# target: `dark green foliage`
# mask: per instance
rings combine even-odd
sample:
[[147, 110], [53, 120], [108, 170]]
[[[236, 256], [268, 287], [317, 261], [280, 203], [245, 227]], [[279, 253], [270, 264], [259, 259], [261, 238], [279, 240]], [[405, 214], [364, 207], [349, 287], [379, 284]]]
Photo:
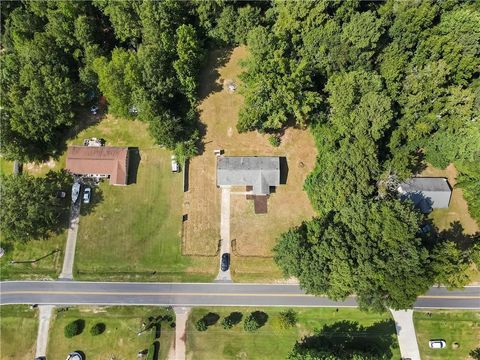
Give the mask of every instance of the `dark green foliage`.
[[250, 313], [244, 320], [244, 330], [248, 332], [253, 332], [257, 330], [261, 327], [266, 323], [268, 319], [268, 315], [265, 313], [261, 311], [257, 311]]
[[85, 326], [85, 321], [81, 319], [77, 319], [77, 320], [71, 322], [65, 326], [64, 330], [64, 334], [66, 338], [71, 338], [75, 336], [79, 335], [82, 333]]
[[458, 289], [462, 288], [470, 282], [468, 272], [471, 260], [468, 253], [459, 249], [458, 245], [452, 241], [446, 241], [435, 246], [432, 255], [432, 268], [435, 275], [435, 282], [445, 286], [450, 289]]
[[457, 186], [462, 187], [464, 196], [468, 204], [468, 210], [472, 217], [478, 221], [480, 221], [480, 155], [477, 155], [476, 161], [472, 162], [465, 162], [457, 163], [457, 168], [459, 173]]
[[90, 330], [90, 334], [93, 336], [95, 336], [100, 335], [104, 333], [106, 329], [106, 325], [103, 323], [98, 323], [94, 325], [93, 325]]
[[227, 330], [232, 328], [234, 326], [241, 322], [243, 316], [242, 313], [238, 312], [232, 312], [226, 317], [222, 320], [221, 324], [223, 327], [223, 328]]
[[197, 331], [206, 331], [208, 328], [207, 324], [204, 318], [200, 318], [195, 324], [195, 327]]
[[298, 277], [301, 285], [307, 292], [315, 294], [325, 294], [336, 300], [341, 300], [356, 293], [360, 308], [380, 311], [388, 307], [396, 309], [407, 308], [414, 302], [417, 296], [427, 290], [431, 283], [428, 264], [428, 253], [416, 236], [422, 218], [411, 210], [410, 206], [394, 200], [366, 203], [356, 200], [351, 206], [330, 214], [322, 219], [315, 219], [281, 236], [275, 248], [275, 260], [282, 269], [285, 275]]
[[281, 138], [279, 136], [275, 135], [270, 135], [268, 139], [269, 143], [274, 147], [276, 147], [280, 146], [281, 142]]
[[284, 311], [280, 312], [279, 316], [280, 320], [280, 327], [283, 329], [287, 329], [295, 326], [297, 322], [297, 314], [293, 309], [289, 309]]
[[66, 227], [70, 205], [70, 196], [62, 199], [57, 198], [55, 193], [59, 190], [68, 191], [72, 183], [72, 179], [69, 173], [63, 172], [50, 172], [44, 177], [33, 177], [25, 174], [17, 176], [2, 176], [0, 183], [0, 195], [2, 202], [0, 209], [0, 228], [7, 240], [16, 241], [45, 238], [51, 232], [58, 232]]

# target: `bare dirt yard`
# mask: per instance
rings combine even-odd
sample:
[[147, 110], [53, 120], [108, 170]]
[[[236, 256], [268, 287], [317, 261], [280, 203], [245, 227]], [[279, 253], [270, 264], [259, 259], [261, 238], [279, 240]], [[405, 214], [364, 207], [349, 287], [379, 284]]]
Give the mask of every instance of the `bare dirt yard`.
[[239, 111], [243, 103], [243, 97], [229, 86], [233, 82], [238, 90], [240, 82], [238, 77], [242, 70], [239, 62], [247, 56], [246, 47], [238, 47], [231, 52], [213, 51], [209, 63], [213, 65], [204, 71], [201, 82], [202, 86], [200, 90], [203, 100], [199, 106], [201, 121], [204, 127], [204, 152], [190, 161], [188, 188], [184, 200], [184, 212], [187, 216], [184, 226], [184, 248], [186, 253], [212, 255], [216, 254], [219, 242], [220, 204], [220, 191], [216, 186], [216, 158], [213, 150], [222, 149], [227, 156], [254, 155], [285, 157], [288, 168], [283, 168], [286, 184], [278, 186], [268, 199], [268, 214], [254, 214], [253, 200], [247, 200], [245, 194], [233, 194], [237, 192], [245, 192], [245, 188], [232, 188], [231, 205], [232, 272], [235, 280], [271, 280], [281, 278], [281, 274], [272, 259], [272, 249], [278, 236], [292, 226], [312, 217], [314, 213], [303, 187], [304, 178], [313, 170], [316, 154], [316, 148], [310, 132], [306, 130], [288, 128], [281, 139], [281, 145], [276, 148], [269, 145], [268, 136], [256, 132], [238, 133], [236, 126]]

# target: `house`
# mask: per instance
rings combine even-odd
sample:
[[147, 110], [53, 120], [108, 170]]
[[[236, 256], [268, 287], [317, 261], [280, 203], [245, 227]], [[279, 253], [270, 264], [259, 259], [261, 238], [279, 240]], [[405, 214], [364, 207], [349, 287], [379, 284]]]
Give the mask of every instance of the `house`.
[[437, 208], [448, 208], [452, 190], [446, 178], [440, 177], [414, 177], [400, 184], [397, 189], [402, 200], [408, 199], [412, 200], [416, 207], [423, 213], [427, 213]]
[[93, 146], [69, 146], [67, 151], [66, 168], [71, 174], [102, 178], [109, 178], [111, 185], [128, 185], [128, 172], [129, 152], [127, 147]]
[[256, 196], [265, 196], [270, 194], [270, 187], [276, 186], [280, 185], [280, 157], [252, 156], [217, 156], [217, 186], [224, 186], [228, 185], [235, 186], [250, 186], [252, 194]]

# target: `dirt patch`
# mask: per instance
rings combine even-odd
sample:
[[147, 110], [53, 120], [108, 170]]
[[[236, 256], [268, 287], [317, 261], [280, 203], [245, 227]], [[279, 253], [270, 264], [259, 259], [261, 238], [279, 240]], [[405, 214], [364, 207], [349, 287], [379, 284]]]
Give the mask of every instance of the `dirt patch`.
[[463, 196], [463, 192], [461, 188], [455, 187], [456, 183], [457, 171], [454, 165], [450, 164], [446, 169], [438, 169], [428, 164], [427, 168], [419, 176], [446, 177], [453, 188], [452, 194], [449, 207], [446, 209], [434, 209], [430, 215], [437, 227], [441, 230], [449, 229], [454, 222], [460, 222], [463, 228], [463, 232], [466, 234], [474, 234], [480, 230], [479, 226], [476, 222], [470, 215], [468, 211], [468, 205]]
[[[216, 158], [213, 150], [222, 149], [227, 156], [251, 155], [278, 156], [284, 157], [284, 164], [288, 167], [285, 176], [286, 183], [277, 187], [268, 199], [268, 214], [255, 214], [253, 200], [247, 200], [245, 196], [231, 195], [231, 239], [235, 239], [237, 252], [232, 255], [240, 259], [232, 259], [232, 272], [249, 274], [270, 272], [271, 277], [277, 278], [282, 276], [271, 259], [272, 249], [279, 234], [313, 216], [314, 212], [303, 188], [304, 178], [313, 170], [317, 150], [309, 130], [287, 129], [282, 137], [281, 145], [275, 149], [268, 142], [268, 136], [256, 132], [238, 133], [236, 126], [239, 111], [243, 103], [243, 97], [236, 91], [230, 94], [223, 89], [224, 79], [232, 80], [236, 85], [240, 85], [239, 75], [242, 70], [239, 61], [247, 56], [246, 47], [238, 47], [232, 51], [228, 60], [221, 63], [214, 56], [223, 56], [224, 52], [219, 51], [211, 54], [210, 63], [218, 67], [204, 70], [201, 93], [204, 99], [199, 107], [201, 121], [205, 130], [203, 154], [192, 159], [189, 169], [189, 189], [184, 198], [184, 214], [188, 215], [188, 220], [184, 222], [184, 248], [187, 252], [196, 253], [215, 254], [218, 248], [220, 215], [220, 192], [216, 185]], [[244, 187], [237, 189], [232, 188], [232, 192], [238, 191], [245, 193], [247, 189]], [[242, 255], [258, 257], [258, 259], [246, 258], [242, 260]]]

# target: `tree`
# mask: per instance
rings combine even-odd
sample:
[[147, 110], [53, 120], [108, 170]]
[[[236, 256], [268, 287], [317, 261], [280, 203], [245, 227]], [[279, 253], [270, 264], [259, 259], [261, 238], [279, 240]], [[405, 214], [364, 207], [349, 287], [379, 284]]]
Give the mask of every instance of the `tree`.
[[117, 48], [112, 53], [112, 57], [110, 61], [104, 57], [100, 57], [94, 60], [93, 67], [98, 75], [99, 83], [99, 88], [106, 97], [109, 104], [109, 111], [113, 114], [119, 116], [128, 117], [132, 117], [131, 107], [136, 105], [133, 100], [133, 94], [136, 90], [138, 83], [139, 72], [135, 53]]
[[84, 324], [85, 324], [84, 320], [78, 319], [76, 320], [71, 322], [66, 325], [64, 329], [64, 334], [66, 338], [71, 338], [78, 335], [82, 333], [84, 328]]
[[178, 79], [182, 87], [185, 94], [191, 103], [194, 104], [196, 99], [197, 81], [198, 71], [203, 54], [202, 53], [202, 49], [198, 40], [194, 27], [190, 25], [182, 25], [176, 30], [177, 40], [177, 44], [176, 49], [178, 60], [174, 61], [173, 65], [176, 71]]
[[248, 332], [252, 332], [258, 330], [261, 326], [258, 321], [256, 317], [252, 314], [254, 313], [251, 313], [245, 318], [244, 323], [244, 330]]
[[197, 331], [206, 331], [208, 328], [208, 326], [204, 318], [200, 318], [195, 324], [195, 327]]
[[280, 320], [280, 327], [283, 329], [287, 329], [295, 326], [297, 322], [297, 314], [293, 309], [289, 309], [284, 311], [280, 312], [279, 316]]
[[470, 259], [467, 252], [460, 249], [458, 247], [453, 241], [446, 241], [439, 244], [434, 248], [432, 255], [432, 266], [435, 277], [435, 282], [447, 286], [447, 288], [452, 289], [462, 288], [470, 282], [468, 272], [470, 264]]
[[480, 360], [480, 347], [479, 347], [475, 349], [470, 352], [469, 355], [475, 360]]
[[106, 329], [106, 325], [103, 323], [96, 323], [95, 325], [91, 327], [90, 332], [90, 333], [92, 336], [96, 336], [101, 334], [104, 333], [105, 329]]
[[427, 249], [423, 247], [421, 241], [416, 235], [422, 219], [408, 204], [401, 203], [397, 200], [386, 200], [379, 203], [351, 199], [352, 206], [330, 214], [322, 219], [315, 219], [281, 236], [274, 250], [276, 263], [280, 266], [286, 277], [295, 276], [299, 278], [301, 287], [309, 293], [317, 295], [326, 295], [335, 300], [343, 300], [348, 296], [355, 294], [360, 308], [381, 311], [387, 308], [401, 309], [410, 307], [419, 295], [426, 291], [431, 283]]
[[55, 193], [59, 190], [67, 190], [71, 186], [72, 180], [71, 176], [65, 172], [50, 172], [44, 177], [35, 177], [25, 174], [17, 176], [2, 176], [0, 183], [0, 196], [2, 199], [2, 205], [0, 209], [0, 227], [6, 239], [12, 241], [26, 241], [32, 239], [36, 239], [45, 238], [50, 232], [58, 232], [67, 226], [67, 216], [69, 212], [70, 202], [67, 197], [66, 199], [58, 199]]
[[224, 318], [221, 323], [222, 327], [227, 330], [232, 328], [234, 325], [233, 320], [229, 317], [228, 316]]

